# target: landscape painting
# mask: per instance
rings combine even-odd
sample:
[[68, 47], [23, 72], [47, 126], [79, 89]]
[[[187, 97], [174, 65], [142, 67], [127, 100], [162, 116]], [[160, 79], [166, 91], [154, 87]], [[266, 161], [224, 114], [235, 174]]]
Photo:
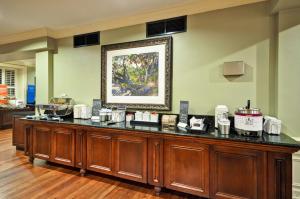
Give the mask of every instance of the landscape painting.
[[114, 56], [112, 59], [112, 95], [115, 96], [158, 96], [158, 80], [159, 52], [148, 52], [150, 53], [132, 54], [128, 55]]
[[117, 44], [103, 45], [101, 50], [101, 93], [103, 105], [108, 107], [121, 105], [131, 109], [167, 110], [171, 110], [171, 101], [172, 53], [172, 37], [163, 37], [161, 38], [138, 41]]

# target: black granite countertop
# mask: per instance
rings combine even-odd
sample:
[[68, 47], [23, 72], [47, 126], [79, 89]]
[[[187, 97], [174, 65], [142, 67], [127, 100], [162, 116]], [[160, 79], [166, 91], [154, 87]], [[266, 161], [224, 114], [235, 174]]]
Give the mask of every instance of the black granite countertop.
[[252, 137], [242, 136], [237, 134], [232, 130], [229, 135], [222, 135], [217, 132], [217, 130], [212, 129], [205, 133], [197, 133], [189, 131], [181, 130], [177, 128], [172, 130], [173, 129], [163, 129], [159, 126], [147, 126], [131, 125], [127, 123], [123, 122], [110, 125], [106, 123], [95, 122], [91, 120], [75, 119], [66, 119], [60, 122], [56, 121], [51, 121], [28, 119], [23, 118], [26, 120], [37, 121], [49, 123], [57, 123], [73, 125], [80, 125], [92, 127], [103, 128], [131, 130], [148, 132], [154, 133], [175, 135], [180, 136], [196, 137], [203, 138], [223, 140], [244, 142], [251, 143], [262, 144], [291, 147], [300, 148], [300, 143], [295, 140], [282, 132], [280, 135], [270, 135], [263, 133], [262, 137]]

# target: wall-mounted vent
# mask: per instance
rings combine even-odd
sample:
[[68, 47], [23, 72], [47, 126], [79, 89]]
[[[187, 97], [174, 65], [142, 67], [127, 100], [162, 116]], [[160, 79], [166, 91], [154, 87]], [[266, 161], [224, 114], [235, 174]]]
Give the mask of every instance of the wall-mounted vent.
[[152, 22], [148, 22], [146, 25], [146, 31], [147, 37], [161, 36], [161, 35], [178, 33], [187, 31], [187, 16], [181, 16], [183, 17], [179, 17], [168, 19]]
[[92, 32], [94, 33], [90, 33], [79, 35], [75, 35], [73, 38], [73, 42], [74, 48], [82, 47], [86, 46], [99, 45], [100, 43], [100, 32]]

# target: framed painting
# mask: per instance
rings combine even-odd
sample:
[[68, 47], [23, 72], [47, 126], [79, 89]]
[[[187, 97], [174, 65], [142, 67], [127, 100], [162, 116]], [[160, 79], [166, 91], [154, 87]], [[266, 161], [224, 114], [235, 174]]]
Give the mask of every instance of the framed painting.
[[102, 46], [101, 53], [101, 93], [104, 106], [123, 105], [130, 109], [168, 110], [171, 110], [172, 69], [172, 36], [124, 43], [106, 45]]

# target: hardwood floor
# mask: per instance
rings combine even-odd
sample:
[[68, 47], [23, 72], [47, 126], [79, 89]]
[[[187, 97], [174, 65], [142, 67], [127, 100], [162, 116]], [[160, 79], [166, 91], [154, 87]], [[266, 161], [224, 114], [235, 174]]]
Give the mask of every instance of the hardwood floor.
[[28, 162], [28, 157], [24, 156], [23, 152], [15, 149], [12, 145], [12, 132], [10, 129], [0, 131], [0, 198], [10, 199], [19, 198], [25, 199], [30, 198], [36, 198], [40, 199], [50, 198], [54, 198], [58, 199], [63, 198], [78, 198], [87, 199], [92, 198], [131, 199], [150, 199], [159, 198], [170, 199], [193, 198], [197, 198], [188, 195], [177, 193], [175, 194], [164, 190], [159, 197], [154, 196], [153, 186], [145, 185], [122, 180], [115, 178], [107, 177], [89, 173], [86, 177], [80, 177], [79, 171], [77, 170], [48, 163], [42, 160], [35, 159], [34, 166]]

